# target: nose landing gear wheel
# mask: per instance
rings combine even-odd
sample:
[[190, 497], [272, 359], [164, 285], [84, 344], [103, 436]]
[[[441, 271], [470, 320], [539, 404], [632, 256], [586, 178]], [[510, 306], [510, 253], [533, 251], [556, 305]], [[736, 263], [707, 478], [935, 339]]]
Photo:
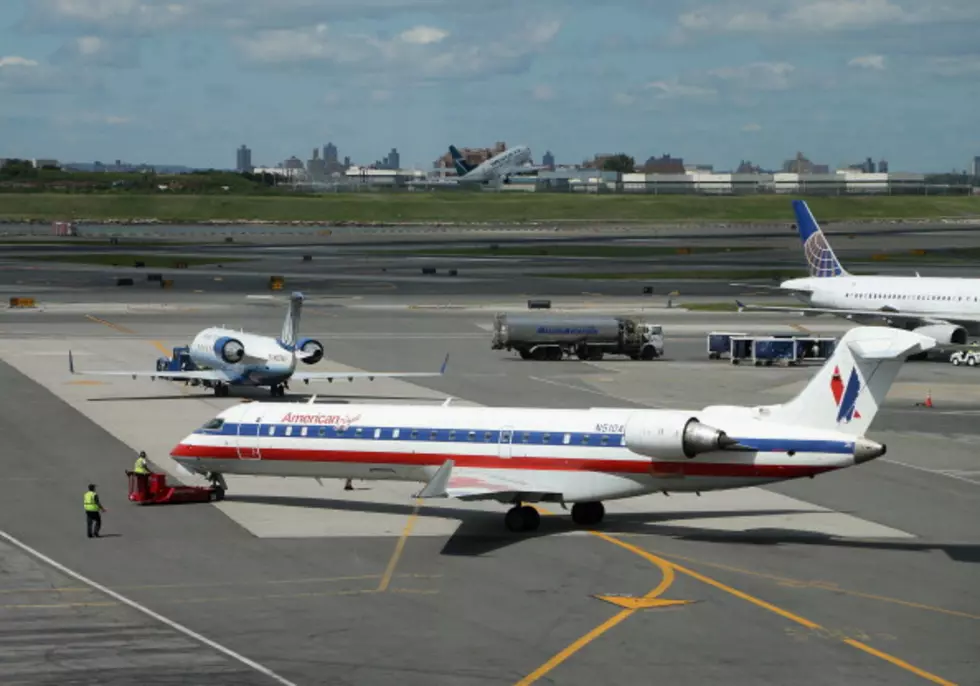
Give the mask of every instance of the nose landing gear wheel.
[[508, 530], [514, 532], [533, 531], [538, 529], [540, 522], [540, 514], [536, 509], [530, 506], [518, 506], [510, 509], [505, 516], [505, 524]]
[[592, 526], [601, 522], [605, 512], [602, 502], [582, 502], [574, 504], [571, 511], [571, 515], [574, 522], [581, 526]]

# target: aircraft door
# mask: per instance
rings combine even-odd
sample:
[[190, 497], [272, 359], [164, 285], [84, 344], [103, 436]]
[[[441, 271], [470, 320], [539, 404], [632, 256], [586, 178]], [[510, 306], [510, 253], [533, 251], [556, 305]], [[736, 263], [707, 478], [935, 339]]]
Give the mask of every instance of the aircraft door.
[[513, 426], [507, 426], [501, 429], [498, 445], [498, 454], [500, 458], [509, 459], [512, 457]]
[[260, 448], [260, 444], [262, 437], [262, 432], [267, 429], [267, 425], [263, 425], [260, 417], [249, 418], [250, 421], [239, 423], [238, 427], [237, 444], [237, 450], [239, 459], [249, 459], [253, 460], [261, 458]]

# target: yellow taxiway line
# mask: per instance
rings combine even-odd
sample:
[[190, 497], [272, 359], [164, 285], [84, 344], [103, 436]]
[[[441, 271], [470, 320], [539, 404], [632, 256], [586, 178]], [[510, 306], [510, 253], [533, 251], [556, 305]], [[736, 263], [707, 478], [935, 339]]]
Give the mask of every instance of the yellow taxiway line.
[[378, 592], [385, 592], [388, 588], [390, 582], [404, 549], [405, 545], [410, 534], [418, 517], [422, 502], [420, 499], [416, 499], [416, 504], [406, 523], [401, 535], [398, 541], [377, 589]]

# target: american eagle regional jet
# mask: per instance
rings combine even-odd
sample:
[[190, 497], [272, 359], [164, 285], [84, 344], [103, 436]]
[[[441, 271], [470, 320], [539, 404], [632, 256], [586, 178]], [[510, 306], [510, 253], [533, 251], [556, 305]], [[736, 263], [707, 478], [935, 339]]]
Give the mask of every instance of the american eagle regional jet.
[[861, 276], [850, 274], [840, 263], [805, 201], [793, 200], [793, 207], [810, 277], [786, 280], [777, 287], [738, 283], [732, 285], [766, 288], [793, 295], [807, 304], [806, 308], [745, 305], [737, 301], [740, 311], [773, 311], [801, 313], [805, 316], [828, 314], [852, 320], [861, 324], [879, 324], [914, 331], [935, 339], [940, 345], [966, 344], [968, 336], [980, 336], [980, 279], [966, 278], [905, 276]]
[[165, 370], [160, 368], [167, 360], [158, 361], [158, 371], [80, 371], [75, 368], [71, 351], [69, 351], [69, 370], [72, 374], [144, 377], [196, 381], [213, 388], [216, 396], [228, 396], [230, 386], [269, 386], [271, 396], [283, 396], [290, 381], [329, 381], [344, 379], [386, 377], [428, 377], [444, 375], [448, 361], [448, 353], [439, 372], [356, 372], [296, 371], [298, 360], [309, 366], [320, 361], [324, 355], [324, 346], [313, 338], [300, 338], [299, 327], [304, 295], [295, 291], [290, 297], [289, 305], [280, 336], [276, 338], [216, 327], [203, 330], [196, 335], [189, 347], [189, 357], [196, 369], [180, 370]]
[[907, 356], [935, 347], [935, 340], [912, 332], [880, 327], [855, 327], [843, 336], [831, 357], [796, 397], [786, 403], [763, 406], [714, 405], [695, 410], [593, 408], [581, 410], [557, 409], [393, 405], [243, 402], [224, 411], [176, 444], [170, 455], [182, 468], [209, 478], [224, 496], [225, 474], [321, 478], [353, 478], [418, 482], [424, 485], [416, 497], [491, 500], [511, 505], [504, 522], [511, 531], [536, 530], [540, 515], [528, 502], [571, 503], [572, 520], [583, 527], [596, 524], [604, 518], [604, 501], [660, 492], [696, 492], [738, 488], [821, 474], [867, 462], [884, 454], [885, 446], [865, 436]]

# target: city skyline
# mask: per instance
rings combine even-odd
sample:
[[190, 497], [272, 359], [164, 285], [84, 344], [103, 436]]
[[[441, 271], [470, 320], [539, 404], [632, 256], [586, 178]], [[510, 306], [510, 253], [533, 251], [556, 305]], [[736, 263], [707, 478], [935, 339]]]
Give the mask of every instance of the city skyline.
[[902, 0], [746, 0], [737, 5], [703, 0], [666, 0], [655, 5], [623, 0], [594, 5], [569, 1], [525, 5], [503, 0], [489, 9], [436, 0], [282, 0], [274, 5], [256, 0], [111, 0], [14, 0], [0, 6], [0, 119], [5, 134], [0, 157], [42, 157], [66, 160], [135, 159], [197, 167], [230, 168], [230, 151], [245, 142], [258, 166], [308, 154], [317, 140], [335, 142], [354, 160], [369, 165], [397, 147], [403, 167], [426, 168], [451, 145], [482, 148], [500, 140], [530, 146], [537, 161], [550, 149], [561, 164], [577, 163], [600, 152], [625, 152], [640, 161], [669, 149], [689, 162], [734, 169], [742, 159], [773, 169], [799, 149], [832, 168], [858, 163], [866, 157], [889, 160], [891, 170], [937, 172], [970, 168], [980, 146], [973, 115], [980, 103], [980, 5], [972, 0], [944, 0], [926, 4]]

